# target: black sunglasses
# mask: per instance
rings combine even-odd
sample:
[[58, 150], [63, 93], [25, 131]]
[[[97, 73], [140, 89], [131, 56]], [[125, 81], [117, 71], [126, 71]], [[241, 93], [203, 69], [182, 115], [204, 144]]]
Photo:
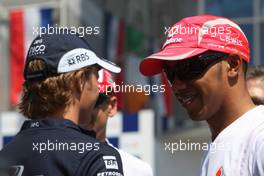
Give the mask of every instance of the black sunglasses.
[[193, 57], [186, 60], [178, 61], [173, 64], [173, 66], [169, 65], [168, 62], [163, 65], [163, 70], [167, 78], [170, 82], [172, 84], [174, 80], [177, 76], [177, 79], [184, 81], [189, 81], [194, 80], [202, 76], [202, 75], [209, 67], [210, 66], [220, 61], [228, 56], [226, 53], [214, 52], [209, 51], [198, 56]]

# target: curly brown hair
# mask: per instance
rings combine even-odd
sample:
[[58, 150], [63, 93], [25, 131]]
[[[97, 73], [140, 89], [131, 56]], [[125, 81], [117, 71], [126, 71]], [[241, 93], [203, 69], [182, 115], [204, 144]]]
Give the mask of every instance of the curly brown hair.
[[[93, 67], [89, 67], [87, 68], [83, 68], [77, 71], [65, 73], [50, 77], [45, 79], [46, 80], [34, 81], [30, 82], [26, 81], [23, 84], [22, 98], [20, 103], [18, 105], [18, 109], [20, 113], [27, 117], [31, 119], [39, 119], [47, 117], [52, 115], [59, 110], [61, 110], [68, 106], [72, 101], [72, 96], [74, 88], [74, 81], [81, 79], [76, 75], [82, 75], [76, 73], [83, 72], [86, 78], [89, 79]], [[45, 64], [41, 59], [35, 59], [30, 62], [27, 69], [30, 71], [35, 71], [44, 70]]]

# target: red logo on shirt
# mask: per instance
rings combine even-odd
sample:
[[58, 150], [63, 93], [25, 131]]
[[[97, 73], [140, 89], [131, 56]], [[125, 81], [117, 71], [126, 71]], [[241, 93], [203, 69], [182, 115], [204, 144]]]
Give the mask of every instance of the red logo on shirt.
[[220, 167], [216, 173], [215, 176], [224, 176], [223, 169], [223, 167]]

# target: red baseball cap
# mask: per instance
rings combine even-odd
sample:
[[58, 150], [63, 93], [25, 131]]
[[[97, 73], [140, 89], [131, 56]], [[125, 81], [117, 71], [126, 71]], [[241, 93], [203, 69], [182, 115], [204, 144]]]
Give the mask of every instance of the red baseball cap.
[[[111, 73], [104, 69], [102, 69], [98, 71], [99, 76], [97, 81], [98, 85], [100, 94], [101, 93], [106, 93], [113, 92], [115, 87], [114, 80], [113, 82], [113, 77]], [[111, 89], [111, 91], [108, 90]]]
[[248, 63], [250, 56], [249, 48], [249, 44], [247, 39], [245, 35], [239, 26], [234, 22], [226, 18], [217, 16], [209, 15], [200, 15], [198, 16], [188, 17], [183, 19], [171, 27], [169, 31], [167, 36], [166, 41], [163, 46], [161, 51], [153, 54], [145, 58], [140, 64], [140, 71], [143, 75], [147, 76], [151, 76], [162, 72], [162, 65], [164, 61], [174, 61], [187, 59], [205, 52], [209, 50], [227, 53], [231, 54], [235, 54], [239, 56]]

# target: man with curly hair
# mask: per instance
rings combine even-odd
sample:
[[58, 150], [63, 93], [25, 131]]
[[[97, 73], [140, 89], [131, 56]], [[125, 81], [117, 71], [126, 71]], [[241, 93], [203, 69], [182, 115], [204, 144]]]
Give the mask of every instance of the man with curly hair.
[[8, 161], [10, 166], [9, 172], [19, 176], [38, 175], [66, 176], [109, 175], [123, 175], [123, 171], [120, 156], [116, 150], [111, 147], [96, 140], [94, 132], [86, 130], [78, 125], [83, 121], [78, 114], [85, 113], [89, 114], [93, 108], [99, 94], [97, 82], [98, 74], [98, 70], [102, 67], [112, 72], [117, 73], [121, 71], [119, 67], [97, 56], [85, 40], [75, 35], [67, 33], [59, 34], [46, 34], [35, 38], [29, 49], [25, 63], [24, 74], [25, 81], [23, 87], [22, 99], [18, 107], [21, 113], [30, 120], [25, 121], [20, 131], [9, 144], [4, 147], [0, 155]]

